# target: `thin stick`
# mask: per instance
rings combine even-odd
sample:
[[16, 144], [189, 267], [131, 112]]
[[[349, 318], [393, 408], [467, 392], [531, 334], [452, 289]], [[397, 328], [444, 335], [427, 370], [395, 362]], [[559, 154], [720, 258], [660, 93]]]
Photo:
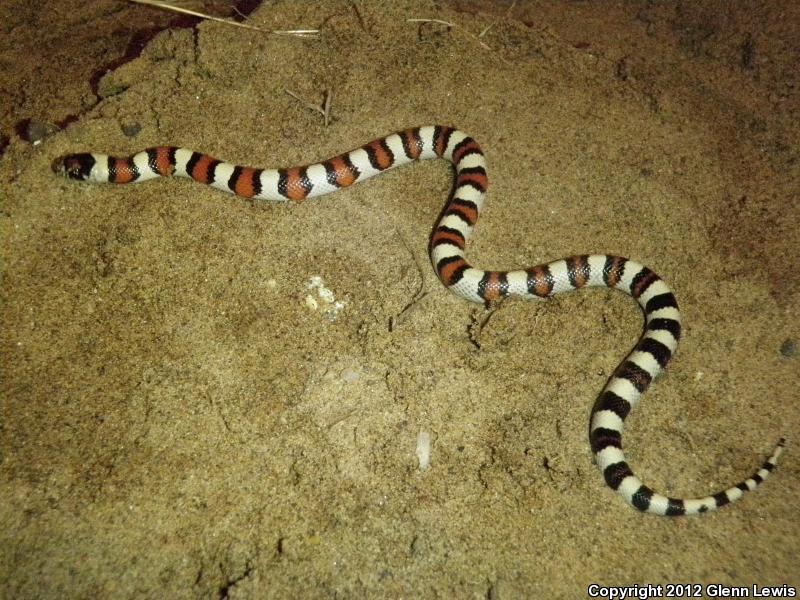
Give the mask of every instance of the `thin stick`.
[[447, 21], [436, 19], [414, 18], [408, 18], [406, 22], [428, 23], [428, 22], [432, 23], [436, 23], [444, 25], [455, 28], [455, 24]]
[[151, 6], [184, 14], [243, 28], [276, 35], [285, 35], [299, 37], [317, 37], [320, 31], [315, 29], [301, 30], [268, 30], [245, 23], [241, 23], [222, 18], [209, 15], [156, 0], [128, 0], [131, 2], [138, 4]]
[[332, 93], [330, 90], [326, 90], [325, 94], [325, 98], [323, 106], [324, 126], [327, 127], [329, 123], [330, 110], [332, 101]]
[[331, 101], [332, 103], [332, 92], [329, 90], [325, 90], [325, 98], [322, 107], [319, 106], [303, 98], [296, 93], [286, 88], [283, 90], [302, 104], [307, 108], [313, 111], [320, 113], [323, 116], [325, 128], [329, 124]]
[[[495, 20], [486, 27], [477, 37], [482, 39], [490, 29], [496, 24], [497, 20]], [[507, 9], [503, 18], [508, 18], [517, 3], [517, 0], [513, 0], [511, 4], [508, 9]]]
[[406, 22], [421, 23], [435, 23], [447, 26], [463, 32], [470, 37], [475, 39], [480, 46], [488, 50], [492, 49], [478, 37], [471, 33], [458, 27], [453, 23], [446, 21], [437, 19], [415, 18], [408, 18]]

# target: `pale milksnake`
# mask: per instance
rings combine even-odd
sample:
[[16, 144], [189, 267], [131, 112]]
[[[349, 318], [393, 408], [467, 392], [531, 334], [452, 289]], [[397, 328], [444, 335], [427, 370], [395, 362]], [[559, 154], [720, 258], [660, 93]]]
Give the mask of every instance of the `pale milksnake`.
[[639, 342], [613, 373], [591, 411], [590, 442], [597, 463], [608, 485], [639, 511], [671, 516], [696, 514], [711, 511], [738, 500], [744, 493], [757, 488], [775, 467], [785, 441], [781, 439], [773, 453], [752, 477], [726, 490], [698, 499], [667, 498], [646, 486], [632, 472], [624, 456], [621, 441], [625, 418], [655, 377], [663, 370], [676, 348], [681, 333], [680, 316], [675, 297], [662, 279], [645, 266], [619, 256], [599, 255], [575, 256], [522, 270], [508, 271], [486, 271], [474, 268], [465, 261], [465, 245], [479, 216], [488, 183], [484, 156], [475, 140], [460, 131], [446, 126], [428, 126], [395, 133], [325, 161], [311, 165], [274, 170], [236, 166], [184, 148], [155, 147], [123, 159], [99, 154], [73, 154], [55, 160], [53, 170], [71, 179], [95, 182], [126, 183], [173, 175], [184, 176], [243, 197], [277, 201], [298, 201], [329, 193], [416, 160], [446, 158], [454, 164], [456, 177], [454, 191], [430, 238], [430, 257], [439, 277], [446, 287], [467, 300], [487, 304], [505, 297], [543, 298], [586, 286], [601, 286], [624, 291], [636, 299], [646, 315], [645, 330]]

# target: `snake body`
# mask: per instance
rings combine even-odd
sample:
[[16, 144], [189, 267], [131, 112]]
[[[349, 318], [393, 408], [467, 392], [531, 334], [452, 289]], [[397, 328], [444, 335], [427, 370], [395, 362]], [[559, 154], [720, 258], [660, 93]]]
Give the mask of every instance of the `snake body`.
[[665, 282], [648, 267], [616, 255], [579, 255], [520, 270], [492, 271], [475, 268], [465, 260], [465, 246], [478, 219], [488, 184], [485, 156], [475, 140], [463, 132], [447, 126], [428, 126], [398, 132], [319, 163], [283, 169], [265, 169], [237, 166], [185, 148], [159, 146], [122, 158], [90, 153], [72, 154], [55, 160], [53, 170], [71, 179], [94, 182], [127, 183], [174, 175], [182, 176], [243, 197], [277, 201], [300, 201], [336, 191], [412, 161], [441, 158], [451, 161], [455, 169], [455, 188], [430, 238], [430, 256], [438, 277], [449, 290], [470, 301], [488, 304], [511, 295], [537, 300], [584, 287], [605, 287], [623, 291], [637, 300], [645, 315], [644, 333], [634, 348], [617, 367], [592, 408], [590, 424], [590, 444], [596, 462], [608, 486], [618, 492], [628, 503], [640, 511], [667, 516], [691, 515], [715, 510], [741, 498], [745, 493], [758, 487], [775, 467], [785, 441], [781, 439], [771, 455], [751, 477], [730, 488], [705, 497], [689, 499], [667, 497], [654, 491], [635, 476], [622, 451], [622, 436], [625, 419], [655, 377], [659, 375], [675, 352], [681, 333], [681, 318], [675, 297]]

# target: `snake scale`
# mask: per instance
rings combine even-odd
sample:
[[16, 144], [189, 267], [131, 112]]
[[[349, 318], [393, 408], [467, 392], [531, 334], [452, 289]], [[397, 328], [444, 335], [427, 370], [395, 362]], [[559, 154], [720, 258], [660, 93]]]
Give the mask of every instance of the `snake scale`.
[[623, 257], [608, 255], [579, 255], [524, 269], [508, 271], [489, 271], [473, 267], [465, 260], [465, 246], [478, 219], [488, 184], [485, 157], [476, 141], [462, 131], [448, 126], [426, 126], [395, 133], [324, 161], [310, 165], [279, 169], [263, 169], [233, 165], [188, 149], [160, 146], [121, 158], [91, 153], [70, 154], [54, 161], [53, 170], [70, 179], [93, 182], [127, 183], [174, 175], [185, 177], [243, 197], [277, 201], [296, 201], [327, 194], [413, 161], [438, 158], [448, 159], [455, 166], [455, 188], [431, 235], [429, 248], [431, 261], [442, 283], [454, 293], [470, 301], [487, 304], [512, 295], [536, 300], [587, 286], [611, 288], [625, 292], [637, 300], [645, 315], [644, 333], [637, 344], [614, 371], [592, 408], [590, 424], [590, 446], [605, 482], [638, 511], [668, 516], [691, 515], [712, 511], [736, 501], [759, 486], [774, 469], [785, 442], [781, 439], [771, 455], [751, 477], [729, 488], [705, 497], [688, 499], [663, 496], [641, 482], [628, 464], [621, 448], [624, 420], [654, 379], [664, 369], [676, 349], [681, 333], [681, 318], [675, 297], [665, 282], [649, 268]]

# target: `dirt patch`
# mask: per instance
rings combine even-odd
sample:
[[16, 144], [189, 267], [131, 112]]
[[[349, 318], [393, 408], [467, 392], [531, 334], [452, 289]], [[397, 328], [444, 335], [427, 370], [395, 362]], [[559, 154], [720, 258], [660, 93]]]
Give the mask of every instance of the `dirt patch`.
[[[657, 270], [674, 288], [684, 313], [685, 335], [674, 361], [629, 418], [625, 447], [639, 476], [670, 495], [704, 495], [747, 476], [783, 434], [793, 442], [800, 420], [796, 403], [799, 275], [791, 266], [797, 241], [798, 199], [797, 5], [790, 1], [749, 8], [728, 3], [515, 3], [353, 3], [330, 0], [316, 3], [272, 2], [253, 13], [251, 22], [267, 29], [320, 28], [317, 41], [277, 37], [210, 24], [159, 33], [135, 58], [91, 85], [92, 68], [104, 63], [122, 10], [141, 15], [126, 4], [58, 2], [58, 11], [20, 13], [7, 32], [24, 41], [46, 31], [46, 41], [4, 49], [2, 67], [14, 116], [3, 128], [26, 118], [53, 124], [72, 113], [83, 116], [33, 145], [11, 132], [0, 165], [2, 209], [2, 453], [0, 582], [8, 597], [540, 597], [581, 598], [590, 584], [699, 583], [798, 585], [798, 464], [793, 446], [769, 483], [736, 505], [698, 519], [670, 520], [639, 515], [609, 490], [592, 462], [586, 431], [590, 406], [611, 372], [641, 332], [641, 314], [629, 298], [604, 290], [568, 295], [543, 303], [508, 301], [491, 314], [446, 292], [428, 264], [427, 237], [452, 185], [450, 169], [438, 161], [407, 167], [337, 194], [293, 206], [250, 203], [181, 179], [131, 186], [81, 186], [53, 176], [50, 161], [69, 151], [128, 153], [165, 143], [201, 150], [236, 163], [278, 167], [317, 161], [405, 127], [439, 123], [457, 125], [480, 141], [489, 161], [490, 195], [468, 253], [478, 266], [513, 268], [578, 253], [605, 252], [631, 256]], [[284, 90], [316, 102], [333, 92], [330, 125]], [[420, 471], [415, 451], [420, 432], [431, 435], [430, 467]], [[344, 306], [336, 315], [321, 309], [320, 284]], [[90, 28], [82, 21], [95, 5], [110, 12]], [[52, 67], [93, 48], [74, 70]]]

